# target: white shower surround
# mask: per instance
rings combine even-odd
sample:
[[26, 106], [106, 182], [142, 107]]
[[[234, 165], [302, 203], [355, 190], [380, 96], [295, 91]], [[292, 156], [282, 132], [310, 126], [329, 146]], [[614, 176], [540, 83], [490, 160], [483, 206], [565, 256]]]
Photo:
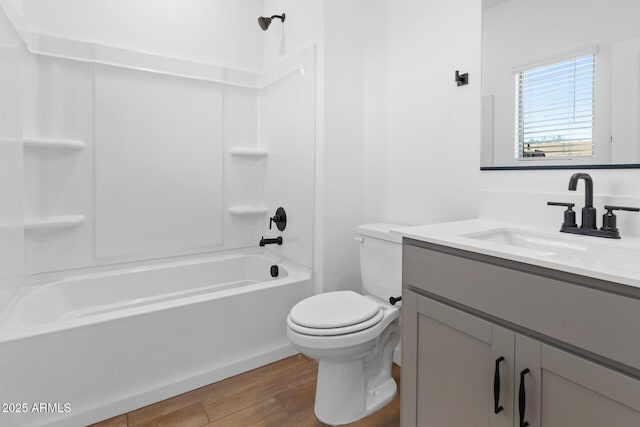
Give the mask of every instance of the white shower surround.
[[[283, 258], [256, 249], [246, 251], [143, 265], [128, 266], [119, 270], [101, 268], [98, 272], [80, 272], [51, 275], [42, 283], [25, 286], [5, 313], [0, 330], [0, 352], [2, 356], [3, 378], [0, 387], [0, 402], [45, 402], [72, 405], [69, 413], [0, 414], [0, 424], [15, 426], [59, 426], [84, 425], [129, 411], [228, 377], [296, 353], [286, 336], [286, 315], [294, 304], [313, 293], [310, 271]], [[280, 272], [277, 278], [270, 277], [270, 265], [278, 265]]]
[[[312, 261], [314, 207], [315, 173], [315, 46], [291, 54], [263, 72], [247, 72], [213, 64], [195, 62], [30, 32], [10, 0], [0, 0], [1, 7], [22, 38], [25, 95], [24, 140], [47, 141], [47, 149], [25, 150], [25, 217], [45, 220], [67, 215], [83, 215], [84, 225], [53, 233], [25, 233], [25, 275], [131, 261], [252, 247], [267, 230], [267, 214], [241, 218], [233, 214], [234, 206], [266, 207], [268, 212], [285, 205], [293, 220], [283, 237], [290, 243], [277, 251], [310, 268]], [[234, 155], [235, 149], [268, 151], [268, 157], [256, 163]], [[152, 82], [163, 91], [152, 90], [150, 96], [130, 92], [139, 85], [149, 88]], [[82, 149], [56, 149], [61, 141], [78, 141]], [[144, 127], [157, 122], [166, 128], [162, 131], [146, 133]], [[145, 156], [144, 145], [159, 148]], [[132, 246], [125, 245], [128, 235], [135, 237]], [[195, 120], [209, 113], [212, 120]], [[166, 185], [173, 175], [176, 183]], [[182, 227], [185, 235], [175, 233]], [[128, 165], [123, 174], [120, 165]]]
[[[23, 39], [13, 47], [22, 78], [15, 86], [17, 99], [25, 103], [22, 133], [15, 138], [16, 154], [11, 158], [25, 168], [17, 200], [25, 198], [24, 212], [16, 212], [13, 226], [21, 235], [10, 245], [13, 251], [25, 243], [24, 257], [28, 285], [7, 288], [0, 305], [0, 365], [3, 369], [0, 397], [6, 403], [71, 403], [70, 414], [0, 414], [0, 425], [83, 425], [125, 412], [285, 357], [295, 353], [285, 335], [285, 318], [292, 305], [313, 293], [311, 272], [314, 218], [315, 88], [315, 50], [313, 46], [290, 56], [262, 74], [32, 33], [21, 22], [11, 0], [0, 0], [1, 6]], [[220, 209], [224, 231], [221, 241], [194, 242], [139, 249], [136, 253], [108, 253], [101, 258], [98, 223], [108, 210], [100, 208], [96, 194], [112, 187], [100, 184], [96, 170], [102, 159], [99, 145], [115, 142], [96, 129], [96, 112], [117, 110], [116, 102], [97, 110], [96, 89], [104, 80], [102, 74], [115, 72], [147, 77], [174, 85], [204, 85], [223, 93], [222, 131], [216, 130], [216, 143], [223, 157], [224, 177]], [[267, 214], [282, 204], [292, 220], [283, 234], [285, 246], [257, 249], [261, 233], [270, 238]], [[176, 209], [185, 217], [168, 230], [178, 230], [180, 224], [197, 231], [200, 223], [166, 197], [148, 201], [159, 209]], [[51, 223], [62, 215], [83, 217], [83, 221], [65, 229]], [[269, 207], [258, 215], [233, 215], [233, 206]], [[233, 149], [266, 151], [261, 161], [232, 155]], [[24, 218], [47, 221], [48, 229], [24, 229]], [[272, 263], [281, 265], [281, 277], [272, 280], [267, 274]], [[144, 205], [126, 221], [144, 221]], [[25, 141], [47, 141], [23, 152]], [[259, 127], [262, 118], [270, 119], [270, 126]], [[194, 184], [207, 189], [206, 178]]]

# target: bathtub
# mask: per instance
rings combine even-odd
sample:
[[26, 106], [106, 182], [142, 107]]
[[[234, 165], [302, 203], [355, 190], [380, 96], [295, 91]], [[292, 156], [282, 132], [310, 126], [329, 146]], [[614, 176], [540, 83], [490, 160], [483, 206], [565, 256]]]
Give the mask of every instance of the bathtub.
[[[114, 416], [289, 356], [296, 353], [286, 337], [286, 316], [293, 305], [312, 293], [311, 275], [309, 270], [265, 252], [254, 251], [135, 266], [121, 269], [105, 268], [66, 276], [52, 275], [36, 283], [24, 286], [5, 311], [0, 323], [0, 426], [82, 426]], [[279, 265], [279, 277], [270, 277], [271, 265]]]

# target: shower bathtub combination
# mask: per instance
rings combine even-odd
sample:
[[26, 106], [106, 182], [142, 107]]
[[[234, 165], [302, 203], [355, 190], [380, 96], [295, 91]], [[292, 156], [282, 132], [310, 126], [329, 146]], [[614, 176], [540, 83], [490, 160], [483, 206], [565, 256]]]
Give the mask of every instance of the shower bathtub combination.
[[[286, 335], [286, 317], [293, 306], [318, 290], [313, 278], [316, 206], [317, 75], [316, 43], [287, 45], [283, 36], [285, 14], [264, 16], [263, 3], [230, 0], [164, 5], [153, 3], [116, 8], [108, 2], [87, 7], [83, 1], [34, 3], [24, 0], [0, 0], [0, 174], [0, 356], [0, 427], [81, 427], [116, 416], [296, 354]], [[287, 226], [270, 230], [270, 218], [278, 207], [286, 208]], [[91, 22], [104, 22], [111, 12], [119, 15], [101, 32]], [[39, 18], [58, 27], [50, 32], [34, 24]], [[225, 25], [211, 26], [212, 17], [224, 14]], [[277, 237], [280, 245], [258, 246]], [[153, 34], [171, 36], [175, 44]], [[135, 35], [148, 40], [137, 45]], [[185, 31], [166, 32], [167, 26]]]
[[[292, 306], [312, 293], [311, 275], [308, 269], [264, 251], [250, 249], [241, 252], [158, 263], [82, 272], [66, 277], [49, 276], [22, 288], [5, 312], [0, 333], [0, 352], [3, 361], [0, 400], [8, 405], [1, 417], [9, 425], [24, 426], [50, 425], [55, 426], [86, 425], [205, 385], [280, 359], [296, 353], [286, 336], [286, 316]], [[271, 265], [278, 265], [279, 275], [271, 278]], [[33, 410], [43, 404], [41, 413]]]

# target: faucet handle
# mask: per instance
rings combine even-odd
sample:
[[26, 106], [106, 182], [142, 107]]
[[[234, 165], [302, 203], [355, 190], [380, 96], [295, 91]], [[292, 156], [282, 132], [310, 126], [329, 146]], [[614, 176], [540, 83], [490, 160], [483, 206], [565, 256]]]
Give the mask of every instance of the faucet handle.
[[612, 206], [614, 205], [605, 205], [604, 208], [610, 213], [614, 210], [619, 210], [636, 212], [640, 212], [640, 208], [634, 207]]
[[616, 215], [612, 212], [615, 210], [621, 210], [626, 211], [639, 212], [640, 208], [632, 207], [615, 206], [611, 205], [605, 205], [604, 207], [607, 211], [603, 216], [602, 224], [603, 224], [600, 230], [611, 233], [615, 238], [619, 238], [619, 231], [617, 228], [617, 220]]
[[575, 211], [571, 210], [575, 205], [575, 203], [553, 202], [547, 202], [547, 205], [552, 206], [563, 206], [567, 208], [564, 213], [564, 221], [562, 224], [561, 230], [568, 228], [572, 228], [577, 227]]
[[564, 206], [568, 208], [569, 209], [573, 208], [575, 205], [575, 203], [556, 202], [547, 202], [547, 205], [552, 206]]

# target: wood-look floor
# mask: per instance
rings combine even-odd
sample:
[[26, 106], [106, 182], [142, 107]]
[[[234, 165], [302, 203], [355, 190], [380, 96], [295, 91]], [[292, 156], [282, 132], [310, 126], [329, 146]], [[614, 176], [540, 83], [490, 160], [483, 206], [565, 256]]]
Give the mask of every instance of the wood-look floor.
[[[302, 355], [296, 355], [274, 363], [136, 410], [93, 425], [92, 427], [231, 427], [317, 427], [326, 425], [317, 420], [313, 411], [317, 370], [317, 362]], [[369, 417], [348, 425], [352, 427], [399, 427], [399, 393], [392, 402]], [[393, 376], [400, 385], [400, 367], [393, 365]]]

